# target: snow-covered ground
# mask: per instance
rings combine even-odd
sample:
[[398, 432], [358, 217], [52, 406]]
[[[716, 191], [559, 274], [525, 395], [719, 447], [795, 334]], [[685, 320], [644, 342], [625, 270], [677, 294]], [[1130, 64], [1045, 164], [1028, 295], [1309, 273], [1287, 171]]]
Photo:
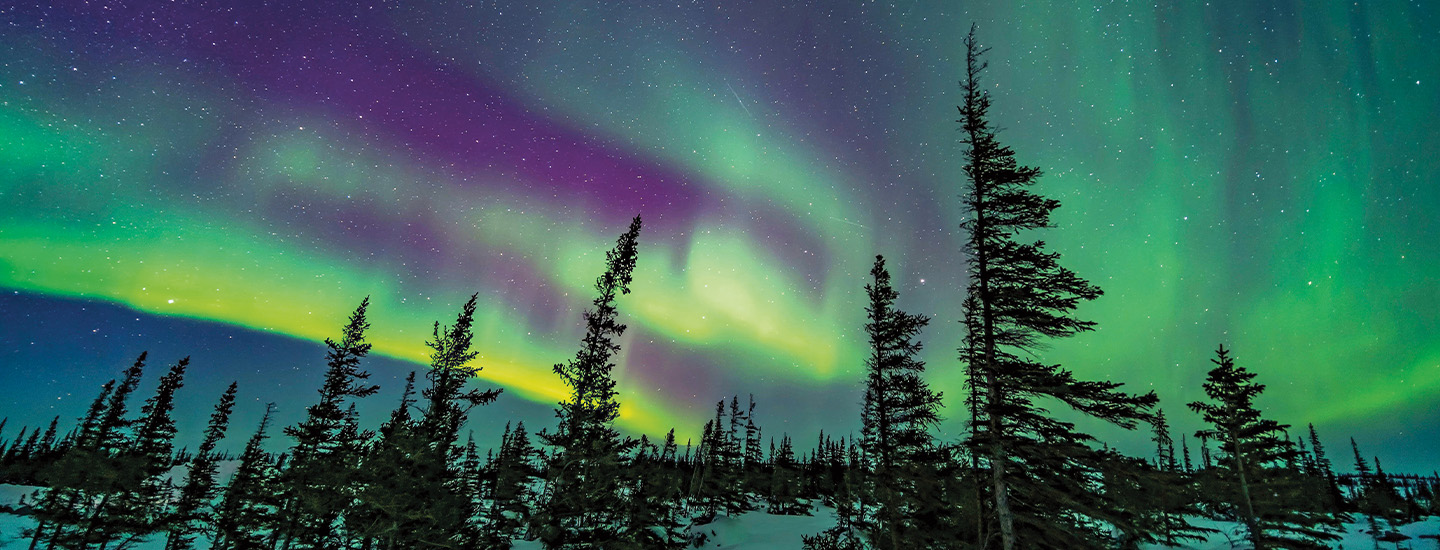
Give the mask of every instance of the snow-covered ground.
[[[696, 531], [705, 535], [706, 543], [701, 548], [708, 550], [750, 549], [757, 550], [797, 550], [801, 548], [801, 536], [818, 533], [834, 525], [834, 511], [822, 506], [810, 516], [777, 516], [755, 511], [735, 517], [722, 517], [711, 523], [694, 527]], [[1195, 550], [1228, 550], [1249, 548], [1237, 524], [1196, 518], [1195, 524], [1220, 530], [1206, 541], [1182, 547]], [[1399, 544], [1382, 543], [1381, 548], [1388, 549], [1394, 548], [1419, 550], [1440, 549], [1440, 542], [1433, 538], [1421, 538], [1422, 535], [1440, 535], [1440, 518], [1433, 518], [1400, 527], [1399, 532], [1412, 538]], [[20, 537], [23, 530], [35, 525], [29, 517], [10, 514], [0, 514], [0, 550], [28, 548], [29, 540]], [[1374, 549], [1374, 543], [1364, 531], [1365, 523], [1348, 523], [1346, 533], [1336, 548], [1355, 550]], [[36, 488], [0, 484], [0, 505], [16, 506], [23, 495], [27, 498]], [[164, 550], [163, 538], [156, 537], [151, 540], [130, 546], [125, 550]], [[541, 550], [538, 541], [516, 541], [514, 548], [518, 550]], [[206, 544], [202, 539], [197, 546], [203, 550]], [[1147, 550], [1159, 550], [1165, 547], [1152, 547]]]

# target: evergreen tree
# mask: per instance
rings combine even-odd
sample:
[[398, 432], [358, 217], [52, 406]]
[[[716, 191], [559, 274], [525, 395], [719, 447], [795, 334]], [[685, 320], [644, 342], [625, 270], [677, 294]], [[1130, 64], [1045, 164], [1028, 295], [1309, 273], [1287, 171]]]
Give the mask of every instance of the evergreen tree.
[[216, 550], [259, 550], [269, 548], [268, 539], [276, 523], [276, 492], [275, 481], [278, 473], [270, 457], [263, 448], [275, 406], [270, 402], [256, 431], [248, 441], [240, 457], [240, 463], [225, 490], [216, 512], [214, 528], [215, 538], [212, 547]]
[[358, 429], [355, 418], [348, 411], [349, 401], [373, 395], [380, 388], [366, 383], [370, 373], [361, 370], [359, 364], [372, 348], [363, 335], [370, 325], [366, 317], [369, 301], [367, 296], [350, 316], [339, 341], [327, 338], [326, 372], [317, 403], [307, 408], [307, 417], [297, 425], [284, 428], [284, 433], [295, 440], [286, 471], [281, 473], [280, 484], [283, 490], [280, 535], [284, 537], [284, 548], [330, 548], [335, 546], [342, 532], [343, 514], [352, 503], [356, 491], [357, 471], [364, 443], [369, 436]]
[[1175, 457], [1173, 439], [1162, 409], [1157, 411], [1152, 423], [1153, 435], [1152, 440], [1156, 445], [1156, 456], [1155, 467], [1163, 471], [1172, 472], [1178, 471], [1179, 465]]
[[41, 480], [52, 489], [37, 504], [37, 527], [32, 534], [32, 548], [37, 545], [43, 533], [49, 547], [80, 549], [93, 544], [106, 544], [116, 536], [116, 525], [109, 514], [114, 499], [127, 489], [135, 478], [120, 457], [129, 448], [128, 433], [124, 430], [132, 424], [126, 418], [129, 396], [138, 388], [148, 354], [143, 351], [125, 372], [119, 384], [102, 390], [102, 396], [93, 404], [75, 444], [69, 452], [41, 472]]
[[738, 406], [733, 406], [728, 421], [724, 400], [717, 401], [715, 418], [704, 427], [698, 460], [699, 466], [697, 472], [698, 476], [692, 484], [692, 494], [695, 504], [702, 512], [698, 519], [699, 523], [708, 523], [721, 513], [731, 517], [750, 509], [743, 487], [743, 462], [736, 440], [723, 426], [737, 426], [734, 415], [738, 413]]
[[1181, 436], [1183, 462], [1182, 464], [1185, 473], [1193, 473], [1194, 470], [1188, 445], [1188, 437], [1182, 433]]
[[755, 422], [755, 403], [753, 394], [751, 394], [745, 415], [743, 465], [743, 485], [745, 489], [747, 504], [749, 500], [767, 494], [770, 484], [767, 474], [767, 468], [762, 447], [762, 430]]
[[1392, 478], [1385, 473], [1379, 457], [1372, 457], [1375, 468], [1375, 473], [1373, 487], [1374, 495], [1371, 500], [1388, 523], [1394, 524], [1399, 522], [1405, 518], [1404, 507], [1404, 499], [1400, 494]]
[[[1103, 472], [1103, 483], [1105, 494], [1120, 504], [1116, 512], [1122, 520], [1116, 522], [1118, 547], [1125, 549], [1138, 549], [1145, 545], [1161, 545], [1169, 547], [1182, 547], [1192, 541], [1204, 541], [1206, 533], [1215, 533], [1214, 529], [1198, 527], [1188, 522], [1187, 517], [1201, 515], [1203, 511], [1198, 506], [1192, 476], [1179, 470], [1172, 460], [1169, 467], [1149, 464], [1142, 460], [1109, 452], [1110, 466]], [[1161, 464], [1168, 462], [1162, 457]]]
[[1262, 417], [1254, 402], [1266, 387], [1254, 382], [1255, 374], [1235, 365], [1222, 344], [1212, 362], [1217, 366], [1210, 371], [1203, 387], [1211, 402], [1193, 402], [1188, 405], [1214, 427], [1196, 433], [1219, 441], [1219, 452], [1210, 475], [1211, 486], [1206, 490], [1218, 501], [1220, 512], [1238, 519], [1246, 527], [1247, 536], [1254, 548], [1327, 548], [1326, 542], [1336, 540], [1343, 518], [1335, 515], [1313, 496], [1321, 487], [1310, 478], [1286, 465], [1297, 452], [1283, 431], [1287, 426]]
[[126, 536], [133, 540], [161, 529], [172, 488], [165, 478], [173, 463], [173, 439], [176, 433], [175, 421], [172, 414], [174, 409], [174, 394], [183, 384], [183, 377], [189, 363], [189, 356], [180, 360], [160, 379], [155, 395], [142, 406], [140, 418], [136, 421], [133, 442], [118, 458], [123, 473], [116, 497], [112, 499], [110, 508], [101, 512], [107, 519], [106, 535]]
[[1317, 435], [1313, 424], [1309, 424], [1308, 428], [1311, 454], [1316, 473], [1324, 480], [1325, 490], [1325, 504], [1327, 509], [1335, 513], [1340, 513], [1346, 511], [1346, 505], [1344, 497], [1340, 489], [1338, 480], [1331, 462], [1327, 457], [1323, 445]]
[[[410, 540], [406, 538], [411, 526], [422, 521], [423, 506], [416, 503], [417, 488], [424, 479], [416, 473], [420, 470], [416, 459], [425, 443], [418, 433], [410, 409], [415, 404], [414, 391], [416, 373], [412, 371], [407, 377], [399, 404], [378, 431], [380, 437], [368, 448], [360, 473], [360, 490], [356, 507], [345, 519], [348, 531], [360, 537], [366, 550], [376, 547], [386, 550], [411, 548]], [[425, 498], [425, 493], [419, 493], [419, 498]]]
[[463, 306], [455, 325], [446, 329], [437, 322], [432, 332], [432, 340], [426, 343], [431, 349], [431, 367], [426, 374], [432, 385], [420, 394], [428, 402], [418, 427], [429, 437], [437, 458], [448, 459], [454, 446], [458, 441], [460, 429], [472, 408], [493, 402], [503, 390], [496, 389], [486, 390], [466, 389], [464, 385], [482, 369], [469, 364], [480, 352], [471, 350], [473, 317], [478, 294], [474, 294]]
[[218, 442], [224, 437], [235, 401], [237, 384], [232, 382], [217, 403], [211, 416], [202, 441], [195, 455], [190, 462], [186, 478], [168, 525], [168, 533], [165, 550], [191, 550], [195, 536], [215, 520], [209, 507], [217, 492], [216, 479], [219, 458], [215, 452]]
[[681, 495], [680, 478], [673, 464], [676, 449], [673, 428], [668, 434], [662, 447], [657, 447], [643, 435], [637, 446], [635, 458], [631, 461], [625, 504], [623, 541], [621, 547], [639, 550], [679, 550], [690, 546], [684, 531], [685, 524], [681, 520], [681, 508], [679, 500]]
[[737, 516], [751, 509], [749, 497], [746, 491], [746, 462], [744, 442], [740, 431], [741, 420], [748, 420], [740, 408], [737, 395], [732, 395], [730, 406], [728, 431], [725, 433], [724, 460], [731, 475], [731, 486], [724, 500], [726, 516]]
[[1098, 547], [1110, 544], [1105, 522], [1127, 531], [1116, 502], [1097, 490], [1092, 481], [1111, 465], [1107, 455], [1094, 447], [1094, 438], [1049, 415], [1036, 399], [1054, 399], [1085, 415], [1128, 429], [1150, 419], [1155, 394], [1131, 395], [1118, 391], [1120, 383], [1077, 380], [1070, 371], [1036, 361], [1032, 352], [1047, 340], [1093, 330], [1094, 324], [1071, 316], [1078, 304], [1100, 297], [1101, 290], [1059, 264], [1059, 253], [1047, 252], [1043, 241], [1021, 242], [1019, 232], [1051, 227], [1050, 214], [1060, 203], [1031, 191], [1041, 171], [1017, 164], [1012, 149], [999, 143], [988, 119], [991, 99], [980, 83], [983, 52], [972, 29], [966, 40], [967, 58], [960, 121], [968, 149], [964, 171], [970, 182], [963, 196], [969, 217], [961, 227], [968, 233], [968, 273], [972, 282], [967, 301], [974, 310], [967, 319], [967, 344], [961, 348], [962, 359], [975, 375], [969, 381], [981, 401], [968, 445], [988, 470], [995, 517], [1003, 550], [1034, 547]]
[[1367, 497], [1372, 496], [1375, 485], [1371, 469], [1359, 451], [1355, 440], [1351, 438], [1352, 449], [1354, 453], [1357, 489], [1355, 497], [1356, 509], [1365, 516], [1368, 528], [1366, 532], [1370, 535], [1376, 549], [1380, 549], [1380, 541], [1383, 531], [1380, 520], [1377, 516], [1376, 509]]
[[[104, 457], [98, 446], [98, 434], [102, 417], [117, 381], [113, 379], [106, 383], [81, 420], [75, 443], [56, 463], [39, 472], [39, 481], [50, 488], [33, 496], [34, 503], [33, 512], [38, 525], [25, 533], [31, 537], [30, 550], [35, 550], [42, 539], [48, 540], [51, 546], [83, 517], [81, 508], [85, 492], [93, 488], [94, 481], [90, 479], [88, 467], [97, 465]], [[6, 456], [6, 462], [13, 462], [18, 455], [25, 432], [23, 428]]]
[[535, 497], [532, 488], [533, 482], [541, 475], [535, 464], [537, 455], [523, 422], [519, 422], [511, 431], [508, 425], [497, 456], [493, 462], [493, 467], [495, 479], [487, 513], [487, 524], [492, 535], [487, 547], [507, 547], [509, 540], [518, 535], [531, 521], [530, 509]]
[[[864, 474], [859, 455], [860, 451], [852, 440], [848, 458], [843, 469], [832, 500], [835, 506], [836, 525], [827, 530], [812, 536], [802, 534], [802, 547], [806, 550], [862, 550], [868, 547], [862, 535], [864, 530], [865, 503], [863, 494]], [[846, 456], [842, 449], [841, 456]]]
[[477, 446], [472, 433], [467, 436], [458, 468], [458, 478], [455, 483], [458, 487], [458, 492], [463, 496], [464, 516], [461, 539], [466, 548], [480, 548], [485, 547], [481, 542], [490, 532], [489, 525], [482, 524], [485, 508], [482, 501], [487, 498], [487, 479], [490, 465], [481, 463]]
[[1354, 508], [1366, 517], [1368, 532], [1374, 540], [1377, 549], [1382, 540], [1395, 530], [1395, 525], [1404, 520], [1406, 516], [1404, 500], [1390, 479], [1383, 471], [1378, 457], [1373, 459], [1374, 469], [1368, 464], [1362, 456], [1354, 439], [1350, 438], [1354, 454], [1356, 474], [1356, 490], [1354, 496]]
[[431, 385], [420, 393], [426, 405], [419, 419], [411, 420], [409, 413], [413, 380], [408, 382], [401, 406], [382, 430], [378, 447], [364, 466], [363, 477], [372, 483], [360, 493], [363, 504], [359, 530], [368, 539], [378, 539], [384, 549], [407, 549], [458, 546], [464, 541], [470, 508], [460, 467], [462, 448], [458, 446], [459, 432], [471, 409], [494, 401], [501, 390], [466, 389], [466, 384], [480, 369], [469, 364], [479, 353], [471, 350], [473, 317], [478, 296], [473, 294], [462, 307], [454, 325], [447, 327], [435, 323], [428, 345], [431, 349], [431, 363], [426, 375]]
[[939, 455], [934, 447], [930, 430], [939, 420], [940, 393], [931, 390], [921, 377], [925, 364], [917, 357], [923, 346], [915, 339], [928, 322], [928, 318], [895, 309], [898, 293], [893, 287], [883, 257], [877, 255], [871, 274], [874, 281], [865, 287], [869, 300], [865, 330], [869, 338], [870, 354], [865, 363], [868, 372], [862, 406], [862, 439], [860, 445], [872, 471], [865, 488], [871, 507], [863, 521], [871, 542], [878, 549], [920, 548], [940, 542], [928, 540], [933, 526], [918, 521], [928, 514], [918, 494], [936, 478]]
[[620, 350], [619, 339], [626, 327], [618, 322], [617, 296], [628, 293], [637, 259], [638, 236], [641, 228], [641, 218], [636, 216], [615, 247], [606, 253], [606, 270], [596, 281], [597, 296], [593, 301], [594, 309], [585, 311], [586, 332], [575, 358], [552, 369], [571, 390], [571, 396], [557, 404], [558, 427], [555, 432], [541, 432], [541, 439], [555, 450], [546, 465], [547, 489], [540, 507], [540, 538], [546, 548], [615, 548], [620, 541], [619, 527], [623, 522], [613, 504], [621, 499], [628, 453], [636, 443], [622, 438], [613, 425], [618, 416], [619, 404], [611, 372], [614, 367], [613, 358]]
[[801, 495], [801, 488], [800, 466], [795, 459], [792, 440], [787, 434], [783, 434], [778, 451], [771, 452], [772, 472], [767, 513], [778, 515], [809, 515], [809, 504]]
[[57, 414], [51, 421], [43, 435], [38, 443], [36, 450], [41, 459], [45, 459], [56, 450], [57, 444], [57, 437], [59, 416]]

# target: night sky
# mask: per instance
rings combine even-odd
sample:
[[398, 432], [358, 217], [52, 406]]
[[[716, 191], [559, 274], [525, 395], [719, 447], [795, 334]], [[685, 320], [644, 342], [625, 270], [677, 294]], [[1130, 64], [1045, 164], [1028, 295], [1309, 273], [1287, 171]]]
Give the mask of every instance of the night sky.
[[[127, 2], [59, 0], [0, 4], [0, 411], [14, 426], [79, 417], [99, 387], [145, 349], [152, 353], [147, 389], [170, 362], [191, 354], [193, 375], [181, 393], [182, 444], [192, 438], [226, 383], [241, 382], [240, 430], [248, 432], [268, 401], [279, 401], [281, 422], [296, 421], [321, 381], [324, 337], [337, 335], [347, 313], [369, 294], [376, 354], [367, 364], [385, 389], [361, 407], [372, 426], [398, 401], [399, 379], [424, 361], [431, 322], [453, 322], [461, 302], [478, 291], [479, 385], [507, 388], [499, 403], [475, 412], [471, 426], [485, 445], [509, 417], [545, 428], [564, 389], [549, 368], [574, 354], [603, 254], [636, 213], [645, 219], [634, 291], [619, 302], [627, 331], [619, 369], [623, 427], [633, 433], [695, 435], [719, 398], [754, 393], [767, 435], [856, 432], [864, 351], [862, 289], [875, 254], [886, 255], [905, 309], [935, 317], [923, 336], [932, 384], [947, 393], [946, 438], [962, 428], [959, 310], [965, 287], [960, 206], [962, 150], [955, 120], [965, 30], [975, 21], [989, 53], [993, 120], [1022, 162], [1044, 169], [1040, 190], [1062, 202], [1055, 229], [1036, 234], [1107, 294], [1079, 312], [1100, 328], [1039, 352], [1082, 375], [1158, 392], [1173, 424], [1189, 433], [1200, 425], [1183, 403], [1197, 399], [1212, 350], [1222, 342], [1270, 388], [1258, 404], [1281, 423], [1314, 423], [1340, 464], [1349, 435], [1392, 470], [1431, 471], [1440, 433], [1440, 33], [1440, 4], [1419, 1], [1031, 2], [412, 2]], [[1127, 450], [1146, 453], [1148, 433], [1100, 432]]]

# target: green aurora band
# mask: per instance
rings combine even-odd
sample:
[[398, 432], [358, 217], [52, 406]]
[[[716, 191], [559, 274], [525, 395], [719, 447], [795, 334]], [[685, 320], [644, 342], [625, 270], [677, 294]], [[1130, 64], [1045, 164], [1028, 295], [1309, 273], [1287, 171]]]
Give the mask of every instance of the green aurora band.
[[[996, 120], [1022, 161], [1044, 168], [1043, 191], [1062, 202], [1056, 229], [1040, 235], [1107, 294], [1081, 310], [1100, 330], [1055, 345], [1043, 355], [1080, 373], [1155, 389], [1170, 410], [1198, 397], [1210, 350], [1222, 341], [1274, 388], [1263, 406], [1286, 423], [1366, 422], [1404, 431], [1388, 420], [1440, 403], [1440, 231], [1439, 6], [1390, 2], [1100, 4], [1042, 1], [1020, 7], [922, 2], [904, 10], [867, 3], [818, 13], [792, 6], [644, 8], [575, 2], [552, 8], [432, 3], [362, 14], [360, 8], [321, 2], [242, 42], [207, 46], [202, 36], [225, 36], [227, 22], [156, 4], [107, 17], [79, 2], [0, 9], [0, 228], [0, 287], [41, 295], [109, 300], [148, 313], [232, 324], [315, 341], [332, 334], [363, 295], [372, 295], [373, 341], [385, 355], [424, 363], [430, 322], [450, 320], [466, 295], [481, 292], [477, 337], [485, 378], [542, 403], [564, 393], [549, 366], [572, 355], [603, 254], [637, 209], [647, 220], [634, 292], [620, 302], [630, 330], [620, 368], [624, 424], [638, 432], [695, 431], [714, 399], [761, 386], [851, 388], [863, 371], [862, 285], [874, 254], [890, 257], [905, 308], [936, 317], [924, 337], [932, 378], [953, 397], [963, 390], [954, 359], [964, 282], [957, 194], [964, 183], [954, 109], [963, 31], [974, 20], [989, 45]], [[499, 98], [496, 120], [438, 118]], [[591, 181], [549, 182], [546, 165], [594, 175]], [[390, 73], [345, 94], [331, 83]], [[619, 158], [637, 170], [591, 167], [596, 158]], [[405, 115], [406, 107], [436, 106], [436, 116]], [[279, 34], [302, 37], [267, 50]], [[339, 12], [333, 24], [307, 10]]]

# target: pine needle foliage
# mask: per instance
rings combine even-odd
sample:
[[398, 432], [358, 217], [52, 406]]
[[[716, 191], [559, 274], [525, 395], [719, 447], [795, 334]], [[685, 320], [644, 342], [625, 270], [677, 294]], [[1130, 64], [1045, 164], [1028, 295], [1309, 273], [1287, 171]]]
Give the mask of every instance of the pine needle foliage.
[[620, 546], [622, 518], [614, 504], [622, 499], [628, 455], [637, 442], [621, 437], [614, 425], [620, 411], [615, 382], [611, 375], [615, 355], [620, 351], [619, 339], [627, 327], [618, 320], [617, 297], [630, 293], [630, 285], [637, 260], [638, 237], [642, 226], [642, 219], [637, 215], [611, 251], [606, 252], [606, 270], [595, 282], [597, 296], [583, 315], [586, 327], [581, 347], [573, 359], [554, 366], [553, 371], [571, 391], [570, 397], [557, 404], [558, 425], [554, 432], [542, 431], [539, 438], [553, 449], [546, 467], [547, 488], [539, 511], [539, 538], [547, 548], [615, 548]]
[[1023, 232], [1052, 228], [1050, 215], [1060, 203], [1032, 191], [1041, 170], [1016, 163], [1014, 151], [999, 142], [988, 117], [992, 99], [981, 84], [984, 52], [972, 28], [965, 41], [967, 52], [960, 123], [967, 149], [964, 170], [969, 183], [962, 196], [968, 215], [961, 228], [967, 233], [969, 287], [966, 343], [959, 351], [971, 374], [974, 419], [967, 446], [988, 473], [996, 525], [1003, 550], [1034, 547], [1094, 548], [1109, 545], [1110, 526], [1124, 521], [1116, 502], [1099, 489], [1096, 482], [1111, 462], [1092, 436], [1076, 431], [1074, 424], [1056, 419], [1039, 400], [1057, 401], [1082, 414], [1128, 429], [1148, 421], [1157, 399], [1153, 393], [1138, 395], [1122, 393], [1118, 382], [1081, 380], [1058, 365], [1041, 363], [1034, 355], [1048, 340], [1091, 331], [1095, 324], [1072, 316], [1078, 304], [1100, 297], [1101, 290], [1059, 263], [1059, 253], [1047, 251], [1044, 241], [1022, 241]]

